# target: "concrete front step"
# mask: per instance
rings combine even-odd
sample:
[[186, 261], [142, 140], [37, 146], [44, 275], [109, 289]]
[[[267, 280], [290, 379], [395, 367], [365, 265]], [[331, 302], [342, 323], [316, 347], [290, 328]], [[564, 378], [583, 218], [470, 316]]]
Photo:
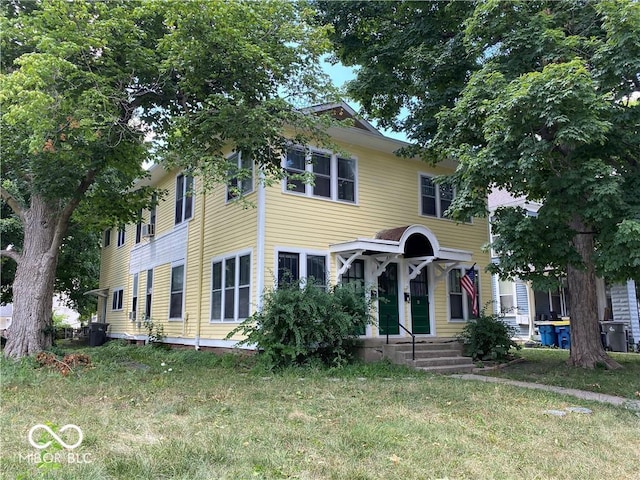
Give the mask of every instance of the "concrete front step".
[[428, 343], [416, 343], [415, 348], [415, 361], [413, 358], [413, 348], [411, 343], [400, 343], [383, 345], [383, 355], [394, 363], [407, 365], [425, 371], [431, 371], [435, 373], [452, 373], [469, 372], [473, 371], [474, 366], [470, 358], [462, 356], [462, 345], [458, 342], [430, 342]]

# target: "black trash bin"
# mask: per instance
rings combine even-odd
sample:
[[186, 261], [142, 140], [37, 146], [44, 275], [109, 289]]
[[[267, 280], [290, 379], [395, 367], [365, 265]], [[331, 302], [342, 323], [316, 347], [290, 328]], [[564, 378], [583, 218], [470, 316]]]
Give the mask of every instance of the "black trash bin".
[[103, 323], [95, 322], [89, 324], [89, 346], [99, 346], [103, 345], [106, 341], [106, 336], [107, 330], [109, 323]]

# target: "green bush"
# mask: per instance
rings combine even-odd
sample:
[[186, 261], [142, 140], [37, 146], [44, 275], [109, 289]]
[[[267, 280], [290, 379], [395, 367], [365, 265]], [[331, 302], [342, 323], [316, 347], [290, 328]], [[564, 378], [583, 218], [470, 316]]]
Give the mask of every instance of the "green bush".
[[512, 340], [516, 332], [515, 328], [505, 323], [503, 315], [486, 315], [483, 310], [479, 318], [470, 320], [466, 324], [462, 332], [458, 335], [458, 339], [463, 343], [465, 354], [472, 357], [475, 360], [503, 360], [508, 358], [509, 352], [512, 348], [518, 350], [522, 347]]
[[352, 357], [353, 347], [358, 334], [371, 322], [370, 307], [362, 290], [349, 285], [336, 285], [327, 290], [310, 282], [303, 284], [295, 282], [290, 285], [266, 292], [263, 297], [263, 309], [247, 319], [229, 334], [227, 339], [238, 333], [245, 335], [245, 339], [239, 342], [240, 345], [256, 345], [260, 350], [269, 368], [318, 363], [334, 366], [345, 365]]

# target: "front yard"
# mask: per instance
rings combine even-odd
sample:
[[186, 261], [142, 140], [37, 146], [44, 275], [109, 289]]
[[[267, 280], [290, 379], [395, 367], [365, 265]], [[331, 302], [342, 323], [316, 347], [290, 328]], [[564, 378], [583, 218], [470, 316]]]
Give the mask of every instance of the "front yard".
[[[276, 375], [253, 368], [253, 358], [214, 355], [206, 352], [160, 350], [147, 347], [128, 347], [112, 342], [103, 347], [79, 350], [92, 356], [92, 367], [76, 367], [66, 378], [47, 368], [35, 368], [31, 361], [18, 366], [2, 360], [2, 478], [119, 479], [416, 479], [521, 479], [546, 478], [566, 479], [635, 478], [640, 460], [640, 417], [631, 411], [547, 393], [428, 375], [383, 363], [353, 366], [340, 370], [293, 369]], [[45, 423], [69, 444], [77, 439], [71, 430], [60, 432], [60, 428], [69, 424], [79, 426], [85, 438], [75, 450], [36, 449], [26, 438], [32, 426]], [[569, 412], [561, 418], [545, 412], [573, 406], [588, 407], [592, 414]], [[49, 433], [40, 429], [41, 443], [53, 439]]]

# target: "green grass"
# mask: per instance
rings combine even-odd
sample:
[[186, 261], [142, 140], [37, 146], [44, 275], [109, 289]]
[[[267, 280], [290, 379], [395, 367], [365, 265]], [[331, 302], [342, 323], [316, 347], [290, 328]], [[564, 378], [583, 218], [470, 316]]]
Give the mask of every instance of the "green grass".
[[[544, 392], [429, 375], [383, 363], [351, 366], [341, 370], [293, 369], [275, 374], [258, 369], [251, 358], [191, 351], [167, 351], [144, 347], [125, 347], [112, 342], [104, 347], [81, 350], [92, 355], [93, 367], [75, 371], [66, 378], [49, 369], [35, 368], [32, 361], [15, 364], [2, 360], [1, 478], [103, 479], [453, 479], [600, 479], [605, 476], [618, 479], [635, 478], [640, 460], [640, 418], [632, 411]], [[83, 444], [72, 452], [87, 463], [70, 462], [65, 457], [40, 469], [30, 460], [36, 450], [27, 442], [27, 432], [36, 423], [77, 424], [85, 434]], [[561, 418], [543, 414], [545, 410], [584, 405], [594, 411], [591, 415], [570, 413]]]
[[522, 349], [517, 354], [525, 360], [502, 369], [486, 373], [487, 375], [524, 381], [540, 383], [619, 396], [631, 399], [640, 400], [640, 355], [635, 353], [620, 353], [610, 352], [610, 356], [623, 366], [623, 370], [607, 370], [603, 367], [591, 370], [566, 366], [569, 354], [568, 350], [548, 349], [534, 349]]

